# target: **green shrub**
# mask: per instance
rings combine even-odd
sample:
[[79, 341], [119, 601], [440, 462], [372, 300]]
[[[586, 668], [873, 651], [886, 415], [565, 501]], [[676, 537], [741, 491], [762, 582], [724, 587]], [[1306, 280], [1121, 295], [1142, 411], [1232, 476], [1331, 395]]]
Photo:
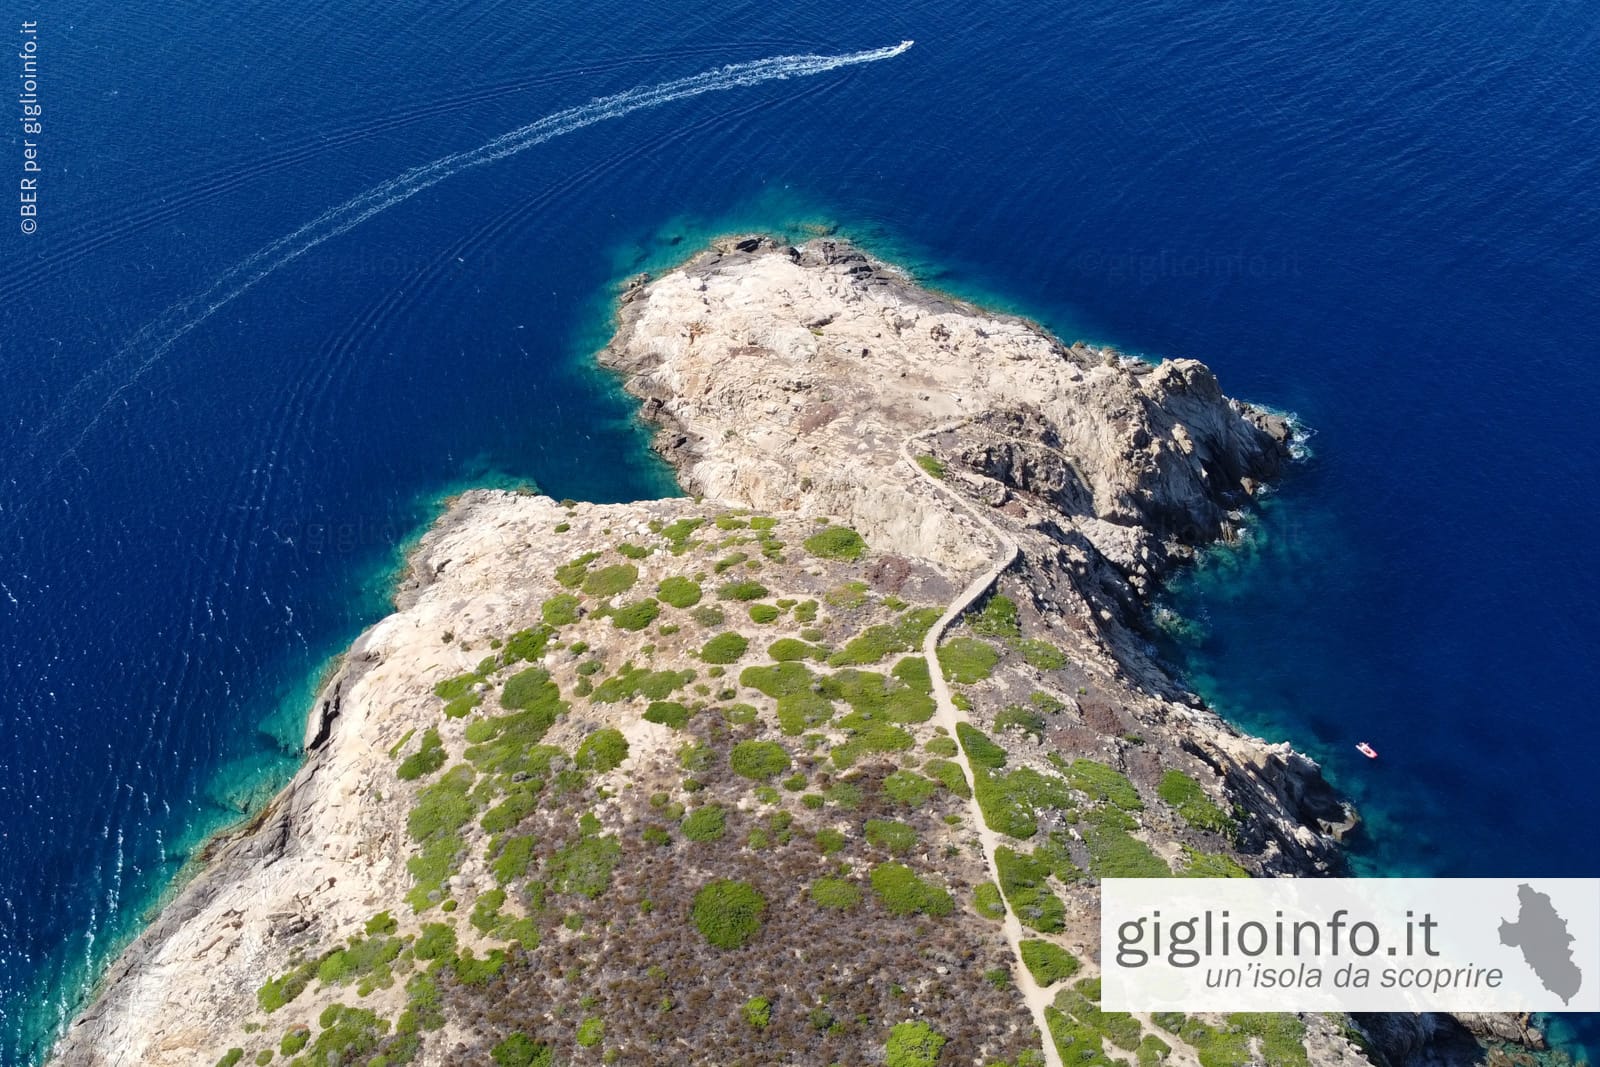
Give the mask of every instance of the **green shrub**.
[[1090, 872], [1099, 878], [1137, 878], [1170, 877], [1170, 867], [1143, 842], [1133, 837], [1120, 825], [1102, 822], [1098, 825], [1090, 824], [1084, 828], [1083, 835], [1090, 858]]
[[1068, 783], [1096, 800], [1106, 801], [1125, 811], [1141, 811], [1144, 805], [1136, 790], [1125, 776], [1104, 764], [1088, 759], [1076, 759], [1066, 770]]
[[636, 632], [645, 629], [658, 617], [660, 610], [659, 603], [650, 597], [640, 600], [631, 602], [612, 611], [610, 618], [614, 627], [627, 631]]
[[937, 651], [942, 670], [950, 681], [967, 684], [978, 682], [988, 678], [999, 660], [999, 653], [987, 642], [973, 638], [957, 637], [940, 646]]
[[413, 945], [413, 954], [417, 959], [432, 960], [454, 955], [457, 945], [457, 937], [453, 928], [444, 923], [425, 923], [421, 928], [419, 935]]
[[615, 728], [605, 727], [594, 731], [580, 743], [575, 753], [575, 761], [580, 768], [600, 773], [612, 770], [626, 759], [629, 753], [628, 743], [624, 735]]
[[701, 934], [712, 945], [725, 950], [743, 947], [759, 932], [767, 902], [763, 896], [746, 882], [720, 879], [705, 885], [696, 893], [692, 908], [692, 918]]
[[1065, 911], [1063, 903], [1047, 888], [1046, 879], [1050, 872], [1048, 865], [1035, 857], [1001, 846], [996, 849], [995, 858], [1000, 878], [1000, 888], [1008, 904], [1023, 925], [1043, 933], [1055, 933], [1063, 930]]
[[490, 869], [498, 884], [503, 885], [523, 876], [526, 872], [532, 858], [534, 840], [529, 837], [513, 837], [502, 841], [498, 855], [490, 862]]
[[556, 568], [555, 577], [562, 586], [569, 588], [576, 588], [582, 585], [588, 573], [589, 565], [601, 554], [597, 552], [590, 552]]
[[748, 641], [744, 636], [731, 631], [720, 634], [708, 641], [701, 650], [700, 657], [704, 662], [714, 664], [731, 664], [740, 659], [748, 650]]
[[498, 1067], [553, 1067], [553, 1051], [547, 1046], [535, 1042], [521, 1032], [514, 1032], [491, 1048], [491, 1058]]
[[906, 823], [893, 820], [870, 819], [863, 825], [864, 838], [871, 844], [897, 855], [903, 855], [915, 848], [918, 838], [916, 831]]
[[972, 798], [972, 789], [960, 765], [953, 761], [935, 758], [927, 760], [922, 769], [928, 776], [941, 784], [953, 794], [963, 799]]
[[582, 582], [582, 590], [589, 595], [603, 598], [615, 596], [629, 590], [637, 582], [638, 568], [629, 562], [607, 566], [587, 573]]
[[996, 594], [989, 599], [982, 611], [970, 618], [970, 625], [974, 632], [982, 635], [1006, 640], [1020, 638], [1021, 632], [1018, 609], [1016, 603], [1008, 597], [1001, 594]]
[[571, 893], [593, 899], [600, 897], [609, 886], [612, 872], [620, 857], [621, 849], [615, 836], [584, 835], [556, 852], [547, 865], [550, 886], [556, 891]]
[[771, 1003], [768, 998], [761, 996], [751, 996], [741, 1008], [741, 1016], [745, 1022], [757, 1029], [765, 1029], [771, 1022]]
[[583, 1019], [578, 1026], [575, 1040], [580, 1047], [589, 1048], [598, 1045], [604, 1038], [604, 1021], [596, 1016], [590, 1016]]
[[723, 709], [722, 713], [725, 721], [730, 725], [751, 725], [756, 722], [759, 714], [757, 709], [753, 705], [746, 703], [735, 703]]
[[509, 710], [527, 710], [535, 708], [550, 707], [553, 711], [559, 700], [559, 690], [551, 680], [548, 672], [539, 667], [530, 667], [511, 676], [504, 685], [500, 699], [502, 706]]
[[941, 613], [939, 609], [929, 607], [908, 612], [894, 622], [869, 627], [847, 643], [843, 648], [828, 659], [832, 666], [858, 666], [876, 663], [891, 653], [913, 651], [918, 647]]
[[957, 744], [953, 738], [946, 736], [938, 736], [929, 740], [922, 748], [931, 755], [941, 757], [952, 757], [957, 755], [959, 750]]
[[915, 457], [919, 467], [934, 478], [943, 479], [947, 472], [947, 467], [941, 460], [930, 454], [920, 454]]
[[831, 526], [804, 540], [804, 548], [814, 555], [833, 560], [856, 561], [866, 552], [867, 545], [863, 538], [854, 530], [844, 526]]
[[304, 1048], [310, 1038], [309, 1029], [300, 1028], [286, 1032], [280, 1041], [279, 1054], [284, 1057], [292, 1056]]
[[746, 579], [727, 583], [719, 587], [717, 591], [718, 598], [723, 600], [744, 601], [751, 601], [763, 599], [769, 595], [768, 589], [758, 581]]
[[923, 880], [904, 864], [890, 862], [877, 865], [872, 869], [869, 880], [874, 892], [893, 915], [902, 916], [920, 913], [932, 916], [944, 916], [950, 914], [954, 907], [953, 899], [948, 892]]
[[996, 714], [994, 723], [995, 731], [1002, 732], [1013, 727], [1029, 735], [1039, 742], [1043, 741], [1046, 724], [1042, 715], [1037, 710], [1014, 704], [1006, 707]]
[[974, 906], [979, 915], [987, 919], [999, 921], [1004, 919], [1006, 908], [999, 889], [993, 882], [986, 881], [977, 885], [974, 890]]
[[827, 724], [833, 717], [834, 707], [830, 700], [807, 689], [780, 696], [775, 704], [780, 728], [785, 735], [798, 736], [811, 729]]
[[396, 771], [397, 777], [403, 780], [414, 780], [431, 774], [443, 766], [448, 757], [437, 729], [429, 728], [424, 733], [418, 750], [401, 762]]
[[1040, 987], [1047, 987], [1072, 976], [1078, 971], [1080, 965], [1076, 956], [1052, 943], [1037, 939], [1022, 940], [1020, 947], [1022, 961]]
[[811, 885], [810, 896], [814, 903], [823, 908], [845, 910], [855, 907], [860, 901], [862, 895], [859, 887], [853, 883], [840, 878], [824, 877], [817, 880]]
[[730, 753], [730, 765], [737, 774], [756, 781], [768, 781], [788, 771], [792, 765], [788, 752], [778, 742], [747, 740], [734, 745]]
[[[518, 631], [504, 642], [500, 660], [507, 665], [519, 661], [537, 661], [543, 654], [549, 642], [556, 634], [555, 628], [546, 624], [535, 628]], [[479, 671], [486, 675], [491, 672], [484, 668], [493, 664], [492, 658], [479, 667]]]
[[846, 841], [845, 835], [835, 828], [825, 827], [816, 832], [814, 839], [819, 850], [825, 855], [831, 855], [840, 851], [845, 847]]
[[750, 606], [748, 614], [751, 620], [756, 623], [762, 625], [769, 624], [777, 620], [782, 614], [781, 610], [773, 605], [757, 603]]
[[883, 782], [883, 789], [886, 795], [897, 802], [913, 808], [921, 807], [936, 792], [937, 786], [935, 782], [911, 770], [900, 769], [887, 776]]
[[666, 671], [657, 671], [625, 665], [621, 671], [597, 686], [591, 698], [596, 703], [616, 703], [640, 694], [651, 700], [662, 700], [694, 679], [694, 672], [689, 670], [680, 672]]
[[699, 625], [706, 628], [710, 628], [722, 625], [726, 620], [726, 615], [722, 608], [715, 605], [702, 605], [693, 609], [690, 613], [691, 618]]
[[294, 1000], [305, 990], [317, 973], [320, 961], [312, 960], [300, 964], [282, 976], [265, 982], [257, 991], [258, 1006], [264, 1013], [271, 1014]]
[[1188, 825], [1197, 829], [1231, 834], [1236, 828], [1236, 822], [1212, 802], [1196, 780], [1178, 770], [1167, 770], [1158, 785], [1158, 794], [1162, 800], [1173, 806]]
[[659, 701], [650, 704], [642, 717], [647, 721], [668, 726], [674, 729], [681, 729], [689, 720], [691, 713], [683, 704], [675, 702]]
[[781, 662], [804, 660], [811, 657], [815, 652], [815, 647], [803, 641], [793, 638], [783, 638], [772, 643], [768, 649], [768, 654], [771, 659]]
[[644, 559], [652, 553], [653, 549], [627, 542], [623, 542], [617, 545], [618, 552], [626, 558], [636, 560]]
[[1018, 641], [1014, 646], [1028, 665], [1037, 670], [1058, 670], [1064, 668], [1069, 661], [1065, 652], [1057, 646], [1049, 642], [1036, 639]]
[[980, 730], [963, 721], [956, 724], [956, 733], [967, 756], [974, 769], [996, 770], [1005, 765], [1007, 761], [1007, 754], [1004, 748], [994, 742]]
[[724, 836], [726, 829], [726, 814], [723, 808], [714, 804], [708, 804], [695, 809], [682, 821], [681, 828], [684, 836], [692, 841], [707, 842], [719, 840]]
[[784, 662], [769, 666], [745, 668], [740, 675], [740, 683], [775, 699], [791, 694], [810, 690], [817, 679], [805, 665], [797, 662]]
[[244, 1058], [244, 1049], [236, 1047], [228, 1050], [217, 1062], [216, 1067], [234, 1067]]
[[927, 694], [932, 692], [932, 684], [927, 660], [921, 655], [904, 656], [897, 662], [890, 673], [914, 691]]
[[1212, 854], [1202, 852], [1189, 846], [1183, 846], [1187, 865], [1179, 872], [1182, 877], [1211, 878], [1245, 878], [1250, 877], [1248, 870], [1239, 864], [1231, 857], [1225, 854]]
[[936, 1067], [946, 1039], [925, 1022], [902, 1022], [893, 1027], [885, 1047], [885, 1067]]
[[676, 608], [683, 609], [691, 608], [699, 602], [702, 596], [702, 590], [699, 584], [690, 578], [682, 576], [671, 576], [659, 583], [657, 592], [660, 599]]
[[552, 626], [568, 625], [577, 622], [580, 616], [581, 602], [577, 596], [570, 594], [560, 594], [544, 601], [541, 608], [541, 614], [544, 622]]

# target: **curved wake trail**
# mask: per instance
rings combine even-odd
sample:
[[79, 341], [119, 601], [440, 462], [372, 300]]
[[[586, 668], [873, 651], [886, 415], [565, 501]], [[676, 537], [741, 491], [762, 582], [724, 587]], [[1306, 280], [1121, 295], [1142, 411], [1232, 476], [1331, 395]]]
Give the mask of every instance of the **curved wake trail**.
[[[95, 381], [120, 372], [131, 363], [132, 367], [84, 425], [72, 445], [62, 450], [43, 480], [50, 479], [120, 397], [187, 334], [266, 277], [325, 242], [351, 230], [368, 219], [465, 170], [490, 164], [577, 130], [638, 111], [705, 94], [793, 78], [813, 76], [845, 68], [895, 58], [914, 44], [908, 39], [894, 46], [837, 55], [805, 54], [773, 57], [732, 65], [656, 85], [630, 89], [557, 112], [502, 135], [477, 148], [454, 153], [410, 169], [330, 209], [285, 236], [266, 245], [222, 274], [209, 288], [173, 306], [134, 335], [116, 354], [77, 384], [58, 410], [66, 413], [80, 403]], [[35, 434], [29, 459], [38, 455], [38, 443], [65, 414], [44, 424]]]

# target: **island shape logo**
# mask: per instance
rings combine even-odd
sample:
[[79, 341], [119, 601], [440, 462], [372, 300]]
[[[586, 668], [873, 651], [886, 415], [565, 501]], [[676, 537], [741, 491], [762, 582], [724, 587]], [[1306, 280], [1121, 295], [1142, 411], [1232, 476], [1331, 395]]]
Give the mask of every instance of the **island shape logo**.
[[1537, 891], [1526, 883], [1518, 886], [1519, 911], [1515, 921], [1503, 920], [1498, 931], [1501, 945], [1519, 948], [1525, 961], [1545, 988], [1568, 1005], [1583, 985], [1583, 972], [1574, 962], [1571, 946], [1574, 939], [1563, 916], [1556, 910], [1548, 894]]

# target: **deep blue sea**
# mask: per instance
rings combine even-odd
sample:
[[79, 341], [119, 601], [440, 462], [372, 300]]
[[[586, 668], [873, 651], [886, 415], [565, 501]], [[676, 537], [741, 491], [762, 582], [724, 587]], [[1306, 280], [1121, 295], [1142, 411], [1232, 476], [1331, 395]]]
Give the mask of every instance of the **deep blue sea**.
[[[680, 258], [718, 231], [836, 226], [942, 287], [1031, 314], [1065, 335], [1210, 362], [1228, 391], [1298, 414], [1313, 452], [1268, 502], [1247, 546], [1216, 554], [1172, 592], [1168, 653], [1233, 720], [1311, 751], [1369, 818], [1356, 862], [1371, 873], [1597, 876], [1594, 691], [1600, 592], [1592, 547], [1598, 469], [1588, 421], [1600, 396], [1600, 17], [1582, 0], [1284, 0], [1081, 0], [1075, 4], [623, 2], [227, 0], [207, 5], [128, 0], [19, 0], [10, 18], [34, 22], [41, 113], [38, 232], [6, 207], [0, 261], [0, 1064], [32, 1064], [198, 843], [287, 780], [319, 671], [381, 613], [402, 547], [460, 486], [531, 482], [550, 494], [604, 501], [675, 491], [612, 383], [591, 369], [617, 279]], [[818, 74], [583, 107], [596, 98], [775, 56], [881, 49], [912, 38], [908, 53]], [[19, 103], [9, 105], [3, 188], [25, 176]]]

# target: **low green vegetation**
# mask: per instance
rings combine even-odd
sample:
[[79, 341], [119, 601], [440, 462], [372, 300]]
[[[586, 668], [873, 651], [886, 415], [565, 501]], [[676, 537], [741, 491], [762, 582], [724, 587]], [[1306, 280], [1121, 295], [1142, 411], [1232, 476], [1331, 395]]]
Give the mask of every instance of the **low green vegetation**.
[[397, 768], [396, 775], [403, 780], [414, 780], [430, 775], [442, 767], [448, 757], [437, 729], [429, 728], [424, 731], [418, 751], [406, 757]]
[[676, 690], [694, 680], [695, 674], [692, 670], [678, 672], [670, 671], [654, 671], [625, 664], [619, 673], [600, 683], [589, 698], [596, 703], [611, 703], [623, 701], [635, 696], [642, 696], [651, 700], [665, 699]]
[[633, 563], [621, 563], [590, 571], [585, 575], [581, 587], [584, 593], [601, 598], [613, 597], [627, 591], [636, 583], [638, 576], [638, 569]]
[[687, 839], [697, 842], [709, 842], [721, 839], [726, 833], [726, 812], [720, 805], [709, 804], [697, 808], [686, 816], [681, 825], [681, 830]]
[[748, 614], [752, 622], [761, 625], [771, 624], [777, 620], [782, 614], [781, 610], [774, 605], [759, 603], [751, 605]]
[[746, 778], [758, 781], [768, 781], [788, 771], [792, 765], [788, 752], [777, 742], [753, 740], [737, 742], [730, 751], [730, 765], [734, 772]]
[[770, 1024], [772, 1007], [771, 1002], [766, 996], [752, 996], [742, 1006], [740, 1012], [741, 1016], [746, 1023], [758, 1030], [764, 1029]]
[[803, 543], [806, 550], [816, 556], [833, 560], [856, 561], [867, 551], [867, 543], [855, 530], [841, 526], [830, 526], [806, 539]]
[[974, 769], [996, 770], [1004, 766], [1007, 761], [1006, 749], [994, 742], [979, 729], [965, 722], [957, 722], [956, 733], [961, 745]]
[[1209, 799], [1198, 781], [1176, 769], [1165, 772], [1158, 786], [1158, 794], [1161, 799], [1173, 807], [1189, 826], [1199, 830], [1230, 834], [1236, 829], [1236, 822]]
[[1045, 671], [1062, 669], [1069, 663], [1068, 658], [1065, 652], [1057, 646], [1047, 641], [1036, 639], [1028, 639], [1015, 642], [1013, 646], [1029, 666], [1037, 670]]
[[897, 855], [906, 855], [915, 848], [918, 838], [916, 831], [908, 824], [894, 820], [868, 819], [863, 826], [863, 836], [868, 843]]
[[1065, 907], [1060, 899], [1048, 887], [1046, 880], [1050, 872], [1049, 865], [1031, 855], [1002, 846], [996, 849], [995, 858], [1001, 881], [1000, 889], [1010, 907], [1024, 926], [1042, 933], [1058, 933], [1064, 928]]
[[657, 589], [657, 596], [663, 601], [676, 608], [687, 609], [695, 606], [702, 599], [702, 590], [699, 583], [690, 578], [682, 576], [671, 576], [660, 582]]
[[858, 666], [874, 664], [893, 653], [914, 651], [940, 616], [939, 608], [911, 609], [893, 622], [871, 626], [850, 640], [842, 649], [831, 656], [828, 661], [833, 666]]
[[1020, 638], [1021, 634], [1019, 611], [1015, 602], [1009, 597], [997, 593], [988, 600], [982, 611], [971, 617], [969, 623], [975, 633], [1004, 640]]
[[947, 1040], [925, 1022], [903, 1022], [894, 1026], [886, 1043], [884, 1061], [885, 1067], [935, 1067]]
[[691, 715], [690, 710], [681, 703], [668, 701], [651, 702], [642, 717], [647, 721], [677, 729], [683, 728], [687, 723]]
[[841, 878], [826, 877], [815, 880], [810, 889], [810, 897], [814, 903], [823, 908], [845, 910], [855, 907], [860, 902], [862, 895], [860, 888], [854, 883]]
[[1131, 835], [1132, 821], [1115, 809], [1101, 809], [1087, 815], [1083, 835], [1090, 858], [1090, 873], [1099, 878], [1168, 877], [1172, 874], [1168, 864], [1151, 850], [1149, 846]]
[[580, 619], [581, 603], [579, 596], [571, 594], [559, 594], [544, 601], [541, 607], [541, 615], [545, 623], [551, 626], [563, 626], [575, 623]]
[[1026, 939], [1020, 943], [1021, 959], [1036, 982], [1042, 987], [1047, 987], [1074, 975], [1080, 967], [1079, 960], [1069, 952], [1050, 942], [1039, 939]]
[[1071, 786], [1088, 795], [1092, 800], [1111, 803], [1123, 811], [1140, 811], [1145, 806], [1130, 781], [1119, 772], [1099, 762], [1088, 759], [1076, 759], [1066, 769], [1066, 777]]
[[727, 582], [716, 590], [719, 599], [745, 602], [759, 600], [767, 597], [769, 593], [768, 589], [759, 582], [752, 579]]
[[957, 637], [938, 647], [938, 656], [942, 670], [950, 681], [965, 684], [975, 683], [988, 678], [999, 661], [999, 652], [987, 641], [966, 637]]
[[1006, 907], [999, 888], [993, 882], [985, 881], [974, 887], [974, 907], [980, 916], [995, 921], [1003, 920], [1006, 913]]
[[954, 900], [948, 892], [920, 878], [909, 866], [896, 862], [878, 864], [872, 869], [869, 880], [873, 890], [885, 907], [894, 915], [903, 916], [922, 914], [935, 917], [948, 915], [954, 910]]
[[755, 888], [743, 881], [720, 879], [703, 886], [695, 895], [692, 907], [692, 918], [701, 935], [713, 946], [727, 950], [741, 948], [757, 935], [768, 902]]
[[919, 467], [933, 477], [942, 479], [946, 476], [947, 470], [946, 465], [938, 458], [930, 454], [921, 454], [916, 457], [916, 461]]
[[624, 735], [615, 728], [606, 727], [595, 730], [580, 743], [574, 755], [575, 762], [582, 769], [602, 773], [614, 769], [627, 758], [629, 751], [628, 743]]
[[740, 634], [729, 631], [721, 634], [708, 641], [701, 650], [700, 657], [704, 662], [711, 664], [731, 664], [740, 659], [748, 650], [748, 640]]
[[491, 1048], [490, 1059], [499, 1067], [553, 1067], [553, 1052], [548, 1046], [537, 1043], [521, 1032], [514, 1032]]
[[611, 610], [611, 623], [619, 629], [632, 632], [641, 631], [650, 625], [658, 616], [660, 612], [659, 602], [652, 598], [644, 598]]

